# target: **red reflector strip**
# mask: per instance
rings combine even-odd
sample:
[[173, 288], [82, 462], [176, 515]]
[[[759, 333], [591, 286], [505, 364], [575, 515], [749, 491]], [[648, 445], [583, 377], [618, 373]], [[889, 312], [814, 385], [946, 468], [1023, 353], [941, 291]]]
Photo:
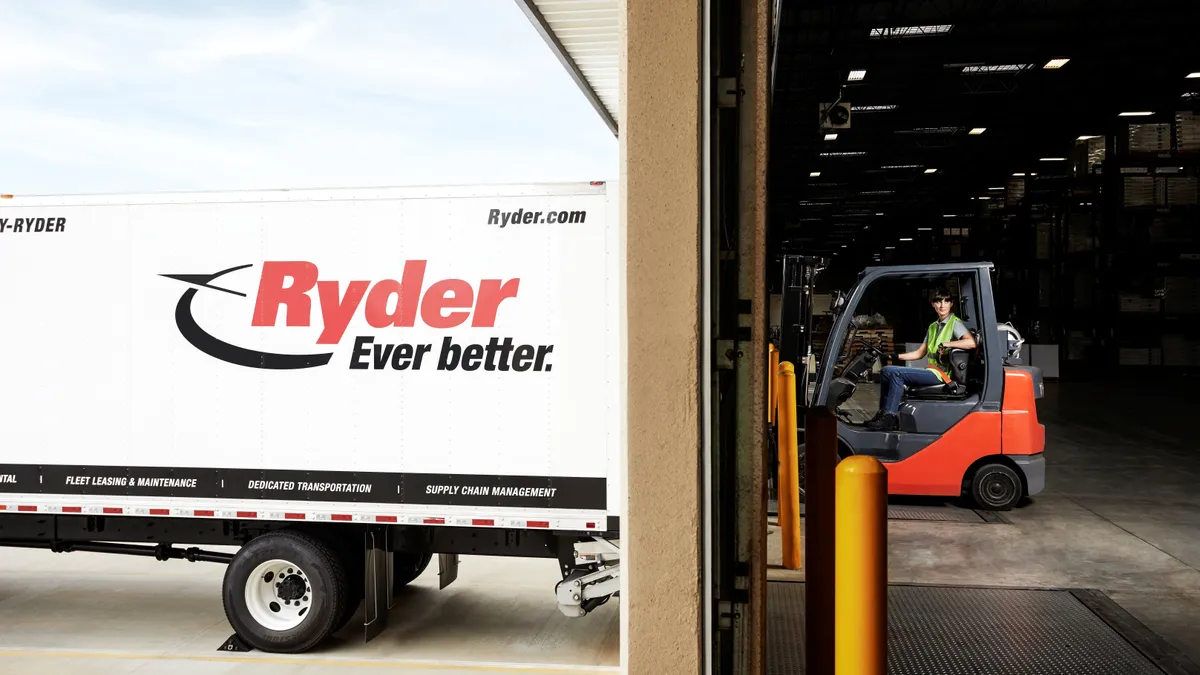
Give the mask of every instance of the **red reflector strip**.
[[305, 519], [305, 514], [301, 513], [285, 513], [284, 515], [285, 519]]
[[586, 524], [586, 529], [595, 529], [596, 527], [595, 523], [593, 522], [589, 522], [587, 523]]
[[527, 521], [527, 527], [532, 528], [549, 528], [549, 521]]
[[18, 511], [25, 512], [33, 512], [37, 511], [37, 507], [30, 505], [18, 505]]
[[237, 518], [257, 518], [257, 512], [247, 511], [237, 511]]
[[155, 515], [170, 516], [170, 509], [150, 509], [150, 515]]
[[445, 518], [425, 518], [423, 522], [426, 524], [436, 524], [440, 525], [445, 524]]
[[215, 512], [212, 510], [195, 510], [194, 513], [195, 516], [211, 517], [215, 515]]
[[7, 505], [0, 505], [0, 511], [8, 510], [7, 509]]
[[336, 521], [352, 521], [353, 519], [351, 515], [345, 514], [331, 514], [331, 520]]
[[104, 507], [101, 511], [105, 514], [123, 514], [123, 508], [119, 507]]
[[380, 515], [375, 517], [377, 522], [393, 523], [397, 523], [397, 516], [390, 516]]
[[495, 524], [494, 520], [490, 519], [472, 519], [472, 525], [477, 526], [494, 526]]
[[68, 507], [63, 507], [62, 511], [65, 513], [82, 513], [82, 508], [78, 506], [66, 506]]

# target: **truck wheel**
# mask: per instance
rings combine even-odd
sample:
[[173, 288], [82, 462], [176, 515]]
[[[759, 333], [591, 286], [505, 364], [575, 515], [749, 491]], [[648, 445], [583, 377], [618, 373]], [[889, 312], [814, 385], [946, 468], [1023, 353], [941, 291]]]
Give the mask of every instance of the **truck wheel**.
[[401, 551], [394, 551], [393, 556], [393, 594], [399, 593], [402, 588], [412, 582], [422, 574], [430, 562], [433, 555], [432, 551], [415, 552]]
[[976, 504], [985, 510], [1006, 511], [1012, 509], [1023, 495], [1021, 479], [1013, 469], [1004, 464], [995, 463], [984, 465], [977, 470], [971, 482], [971, 495]]
[[347, 586], [346, 601], [341, 615], [335, 623], [334, 633], [341, 631], [350, 621], [363, 603], [365, 590], [365, 556], [362, 547], [356, 547], [352, 543], [344, 545], [338, 550], [346, 573]]
[[297, 532], [280, 531], [261, 535], [242, 547], [226, 570], [223, 586], [223, 597], [226, 616], [238, 635], [255, 648], [265, 652], [298, 653], [310, 650], [330, 635], [343, 616], [348, 594], [346, 570], [342, 561], [332, 548], [314, 537]]

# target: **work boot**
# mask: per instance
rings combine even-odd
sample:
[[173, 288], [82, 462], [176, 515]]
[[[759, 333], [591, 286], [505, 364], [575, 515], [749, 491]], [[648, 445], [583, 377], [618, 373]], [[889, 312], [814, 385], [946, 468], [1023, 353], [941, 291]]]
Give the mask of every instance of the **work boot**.
[[879, 418], [871, 420], [865, 425], [867, 429], [875, 431], [892, 431], [898, 429], [898, 415], [891, 413], [881, 414]]

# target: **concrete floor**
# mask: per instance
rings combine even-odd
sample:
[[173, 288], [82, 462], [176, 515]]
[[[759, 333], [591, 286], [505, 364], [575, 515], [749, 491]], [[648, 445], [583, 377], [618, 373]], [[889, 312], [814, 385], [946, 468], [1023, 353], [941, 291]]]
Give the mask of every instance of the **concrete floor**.
[[463, 558], [458, 581], [439, 592], [436, 563], [397, 600], [388, 630], [364, 646], [361, 623], [350, 625], [323, 649], [295, 657], [259, 653], [229, 654], [216, 652], [231, 632], [222, 610], [220, 583], [225, 566], [85, 553], [60, 554], [22, 549], [0, 549], [0, 673], [5, 675], [69, 673], [73, 675], [131, 673], [290, 675], [332, 675], [336, 673], [394, 671], [459, 675], [488, 672], [554, 675], [619, 671], [619, 600], [613, 600], [582, 619], [569, 619], [558, 613], [552, 590], [558, 575], [556, 561], [497, 558]]
[[[1115, 385], [1050, 385], [1038, 409], [1047, 428], [1047, 489], [1040, 496], [1006, 514], [1012, 525], [901, 521], [889, 521], [889, 577], [891, 582], [1026, 587], [1099, 588], [1156, 633], [1200, 665], [1200, 447], [1191, 428], [1195, 415], [1196, 396], [1183, 387], [1152, 397], [1146, 383]], [[780, 538], [775, 530], [769, 538], [770, 578], [802, 578], [803, 573], [782, 570]]]

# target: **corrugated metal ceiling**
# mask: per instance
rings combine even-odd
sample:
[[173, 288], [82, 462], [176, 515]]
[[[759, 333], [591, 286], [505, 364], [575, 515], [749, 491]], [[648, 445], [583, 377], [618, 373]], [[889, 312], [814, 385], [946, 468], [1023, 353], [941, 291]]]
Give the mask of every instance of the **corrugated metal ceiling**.
[[515, 0], [536, 28], [610, 128], [616, 135], [618, 127], [619, 93], [618, 57], [619, 41], [619, 0]]

